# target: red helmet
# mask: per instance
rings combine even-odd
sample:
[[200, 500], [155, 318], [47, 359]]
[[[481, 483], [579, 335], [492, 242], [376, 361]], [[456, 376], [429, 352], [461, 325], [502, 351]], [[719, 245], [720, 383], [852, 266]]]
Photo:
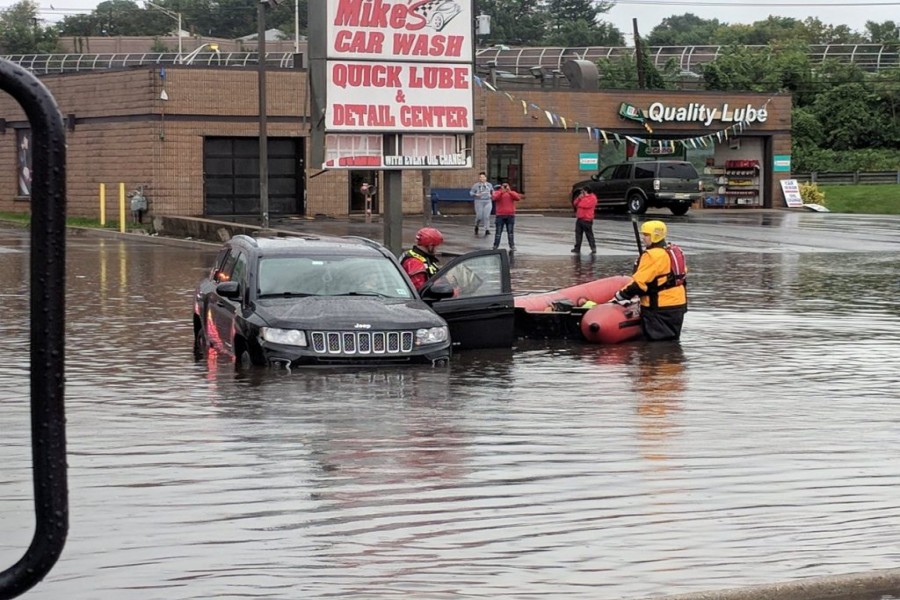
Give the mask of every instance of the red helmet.
[[434, 246], [438, 246], [443, 243], [443, 237], [440, 231], [434, 228], [427, 227], [419, 230], [416, 235], [415, 241], [416, 245], [421, 247]]

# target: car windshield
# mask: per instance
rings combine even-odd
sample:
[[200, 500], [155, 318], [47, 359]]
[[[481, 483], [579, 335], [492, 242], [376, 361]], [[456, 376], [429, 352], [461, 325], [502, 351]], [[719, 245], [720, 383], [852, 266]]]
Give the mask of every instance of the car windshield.
[[393, 298], [411, 298], [413, 294], [398, 268], [389, 259], [370, 257], [318, 257], [268, 257], [260, 260], [259, 270], [258, 293], [260, 297], [326, 296], [379, 296]]

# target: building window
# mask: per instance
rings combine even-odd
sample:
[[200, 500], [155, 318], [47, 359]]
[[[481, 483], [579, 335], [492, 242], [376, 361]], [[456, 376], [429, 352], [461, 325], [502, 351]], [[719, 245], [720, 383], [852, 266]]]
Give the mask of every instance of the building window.
[[520, 192], [524, 192], [521, 172], [522, 158], [522, 145], [512, 144], [487, 144], [488, 180], [495, 184], [499, 183], [508, 182], [513, 189]]

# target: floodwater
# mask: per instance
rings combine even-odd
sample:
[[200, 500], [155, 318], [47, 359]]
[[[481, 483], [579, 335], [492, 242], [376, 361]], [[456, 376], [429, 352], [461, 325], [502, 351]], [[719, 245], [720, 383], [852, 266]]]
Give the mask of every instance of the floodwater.
[[[524, 341], [513, 350], [457, 354], [449, 368], [236, 373], [222, 358], [194, 363], [191, 352], [191, 291], [213, 258], [214, 248], [77, 238], [68, 244], [67, 410], [71, 526], [66, 549], [53, 571], [25, 597], [36, 599], [383, 598], [534, 598], [634, 599], [897, 567], [900, 535], [900, 337], [898, 220], [888, 224], [881, 247], [857, 220], [834, 228], [838, 216], [811, 215], [796, 228], [759, 223], [686, 224], [692, 299], [681, 343], [596, 346], [567, 342]], [[0, 371], [0, 570], [20, 558], [33, 533], [28, 410], [28, 245], [25, 233], [0, 229], [0, 332], [5, 351]], [[595, 262], [564, 256], [530, 256], [521, 237], [513, 269], [515, 290], [546, 290], [628, 269], [632, 254], [603, 251]], [[843, 234], [854, 231], [871, 244], [855, 244]], [[725, 243], [754, 236], [765, 243]]]

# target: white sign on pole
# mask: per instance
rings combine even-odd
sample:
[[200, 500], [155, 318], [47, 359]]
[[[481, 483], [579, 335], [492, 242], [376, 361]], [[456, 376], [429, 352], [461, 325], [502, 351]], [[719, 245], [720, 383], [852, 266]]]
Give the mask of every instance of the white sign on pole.
[[472, 25], [473, 17], [472, 0], [435, 0], [411, 2], [404, 0], [329, 0], [327, 6], [327, 59], [342, 59], [392, 61], [396, 60], [429, 62], [433, 61], [473, 63]]
[[784, 179], [780, 181], [785, 201], [786, 207], [803, 207], [803, 202], [798, 182], [796, 179]]
[[[366, 165], [372, 168], [471, 168], [471, 137], [474, 132], [473, 41], [473, 0], [327, 0], [324, 123], [327, 157], [322, 168], [349, 168]], [[377, 148], [369, 142], [360, 148], [359, 141], [375, 134], [399, 135], [393, 143]]]
[[471, 65], [452, 64], [387, 63], [329, 61], [327, 67], [328, 71], [326, 121], [326, 131], [371, 132], [418, 131], [469, 132], [473, 130], [473, 116], [472, 73]]

